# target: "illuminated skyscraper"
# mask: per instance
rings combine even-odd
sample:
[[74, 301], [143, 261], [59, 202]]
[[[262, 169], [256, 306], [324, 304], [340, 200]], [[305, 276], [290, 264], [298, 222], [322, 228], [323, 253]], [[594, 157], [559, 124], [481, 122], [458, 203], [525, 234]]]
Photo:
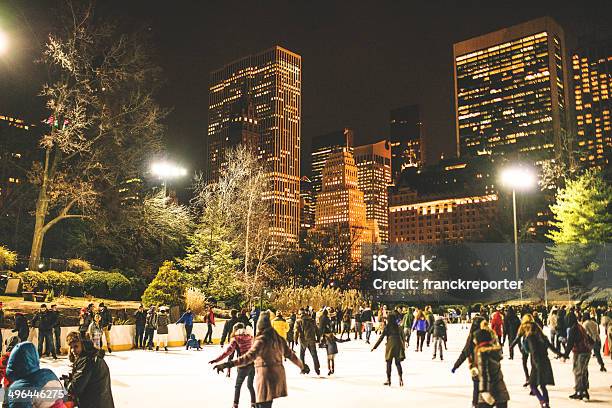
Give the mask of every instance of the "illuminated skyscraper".
[[209, 94], [208, 157], [208, 177], [211, 182], [219, 178], [219, 173], [223, 166], [226, 150], [230, 147], [231, 131], [236, 111], [236, 103], [243, 104], [247, 94], [254, 108], [252, 119], [257, 121], [258, 132], [258, 149], [260, 157], [269, 170], [269, 190], [264, 193], [264, 198], [270, 202], [271, 216], [271, 231], [274, 243], [279, 246], [288, 247], [298, 244], [300, 210], [299, 205], [301, 118], [301, 56], [283, 48], [277, 46], [256, 54], [245, 57], [211, 73]]
[[611, 119], [612, 107], [612, 40], [595, 43], [577, 50], [572, 57], [573, 76], [576, 119], [576, 139], [579, 159], [582, 164], [588, 167], [603, 167], [608, 166], [612, 149], [612, 123]]
[[316, 209], [316, 200], [317, 194], [321, 191], [322, 185], [323, 170], [327, 161], [331, 154], [339, 152], [348, 149], [352, 149], [353, 145], [354, 135], [353, 130], [348, 128], [343, 129], [324, 134], [313, 138], [312, 140], [311, 159], [311, 175], [310, 179], [312, 183], [312, 191], [314, 198]]
[[364, 194], [358, 187], [358, 170], [352, 152], [345, 147], [342, 151], [330, 155], [323, 170], [322, 189], [317, 198], [317, 204], [315, 216], [315, 228], [320, 231], [327, 232], [333, 231], [334, 234], [344, 236], [351, 245], [351, 259], [355, 262], [361, 261], [361, 244], [375, 241], [377, 240], [375, 228], [372, 228], [372, 223], [367, 221], [366, 212], [366, 205], [364, 201]]
[[366, 206], [366, 218], [376, 221], [379, 230], [381, 243], [388, 243], [388, 187], [392, 184], [391, 169], [391, 144], [386, 140], [354, 148], [355, 161], [357, 166], [358, 184], [359, 189], [364, 192], [364, 199]]
[[392, 176], [394, 183], [399, 179], [402, 170], [408, 167], [419, 167], [423, 165], [424, 150], [423, 139], [423, 123], [421, 117], [422, 114], [419, 105], [411, 105], [394, 109], [390, 111], [390, 136], [392, 159]]
[[559, 146], [567, 138], [569, 118], [569, 69], [564, 31], [556, 22], [548, 17], [543, 17], [454, 44], [454, 66], [457, 148], [460, 156], [492, 155], [523, 159], [538, 164], [545, 160], [555, 158], [560, 152]]
[[300, 227], [302, 231], [306, 231], [314, 226], [314, 210], [313, 205], [312, 182], [306, 176], [302, 176], [300, 183]]
[[27, 168], [29, 168], [32, 157], [35, 150], [37, 134], [32, 134], [36, 127], [19, 118], [15, 118], [5, 115], [0, 115], [0, 203], [7, 199], [11, 192], [17, 186], [26, 182], [27, 174]]

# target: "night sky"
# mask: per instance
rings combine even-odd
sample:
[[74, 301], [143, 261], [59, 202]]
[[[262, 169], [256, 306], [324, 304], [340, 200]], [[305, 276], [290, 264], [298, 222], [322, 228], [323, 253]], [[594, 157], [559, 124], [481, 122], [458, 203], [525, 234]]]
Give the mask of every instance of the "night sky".
[[[159, 97], [160, 105], [173, 109], [166, 122], [169, 156], [193, 170], [199, 170], [205, 163], [203, 156], [207, 122], [208, 84], [209, 72], [243, 56], [278, 44], [301, 55], [303, 64], [302, 170], [307, 171], [311, 137], [346, 126], [355, 128], [357, 143], [372, 142], [388, 137], [388, 109], [407, 104], [422, 103], [428, 143], [428, 160], [433, 161], [443, 153], [450, 155], [455, 149], [452, 66], [452, 43], [544, 15], [551, 15], [571, 34], [578, 37], [595, 32], [601, 35], [609, 34], [612, 28], [609, 20], [612, 10], [610, 1], [574, 1], [572, 6], [563, 1], [547, 2], [434, 2], [437, 6], [422, 7], [413, 5], [419, 1], [376, 2], [338, 1], [248, 1], [183, 1], [99, 0], [100, 11], [112, 18], [119, 16], [133, 25], [150, 29], [158, 60], [167, 79]], [[35, 97], [43, 73], [32, 62], [37, 48], [36, 41], [42, 41], [54, 14], [50, 7], [51, 1], [2, 1], [0, 5], [0, 26], [15, 41], [11, 55], [0, 58], [0, 111], [36, 120], [40, 114], [40, 99]], [[508, 4], [503, 6], [490, 6], [496, 3]]]

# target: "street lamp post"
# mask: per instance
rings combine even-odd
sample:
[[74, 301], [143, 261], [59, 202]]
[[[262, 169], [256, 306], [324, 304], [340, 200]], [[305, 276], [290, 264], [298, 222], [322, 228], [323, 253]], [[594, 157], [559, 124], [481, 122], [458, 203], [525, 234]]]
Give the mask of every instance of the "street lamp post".
[[[517, 207], [516, 204], [516, 190], [526, 190], [532, 187], [535, 183], [535, 178], [533, 173], [528, 167], [514, 166], [503, 170], [501, 174], [501, 183], [512, 189], [513, 222], [514, 248], [515, 272], [515, 280], [519, 281], [519, 262], [518, 239]], [[520, 295], [521, 301], [523, 300], [522, 289], [520, 289]]]
[[162, 181], [162, 188], [164, 199], [167, 194], [167, 180], [182, 177], [188, 174], [186, 169], [175, 164], [163, 161], [164, 162], [156, 162], [151, 165], [151, 173], [157, 177]]

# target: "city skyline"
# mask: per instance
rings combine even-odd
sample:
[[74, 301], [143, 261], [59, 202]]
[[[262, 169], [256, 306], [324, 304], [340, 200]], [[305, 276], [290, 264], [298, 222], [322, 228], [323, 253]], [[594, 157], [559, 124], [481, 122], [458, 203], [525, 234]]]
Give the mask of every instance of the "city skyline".
[[[307, 159], [312, 136], [345, 126], [354, 128], [358, 144], [370, 143], [388, 137], [388, 113], [391, 109], [413, 103], [424, 104], [429, 116], [426, 120], [428, 136], [435, 141], [433, 150], [427, 152], [430, 158], [454, 151], [454, 133], [452, 105], [452, 43], [476, 36], [550, 13], [567, 30], [581, 37], [592, 27], [605, 26], [602, 18], [575, 8], [551, 7], [552, 3], [509, 8], [481, 7], [479, 15], [470, 16], [469, 10], [455, 6], [448, 6], [431, 17], [426, 8], [398, 6], [374, 10], [375, 18], [366, 20], [363, 6], [357, 2], [352, 9], [347, 10], [332, 4], [321, 14], [318, 9], [303, 6], [301, 17], [294, 20], [284, 18], [283, 11], [274, 11], [282, 16], [275, 25], [262, 25], [253, 36], [243, 34], [251, 31], [259, 17], [269, 14], [274, 7], [261, 7], [252, 18], [238, 16], [243, 24], [238, 27], [221, 28], [220, 23], [208, 21], [210, 15], [231, 15], [227, 7], [206, 5], [192, 8], [162, 9], [149, 2], [145, 8], [137, 0], [126, 7], [136, 10], [139, 21], [146, 21], [168, 80], [160, 95], [161, 103], [174, 108], [167, 120], [169, 155], [180, 158], [194, 171], [202, 168], [204, 139], [207, 123], [205, 112], [208, 84], [206, 73], [228, 62], [278, 44], [294, 50], [304, 57], [304, 115], [302, 150], [302, 174], [308, 174]], [[30, 116], [37, 109], [24, 109], [19, 106], [30, 106], [38, 89], [18, 86], [30, 96], [13, 98], [20, 93], [7, 85], [22, 85], [25, 78], [32, 77], [33, 65], [26, 49], [26, 30], [20, 33], [20, 52], [11, 58], [8, 79], [1, 88], [4, 97], [0, 101], [13, 116]], [[44, 12], [39, 9], [35, 12], [31, 9], [24, 10], [32, 30], [40, 36], [49, 23]], [[363, 28], [352, 34], [343, 32], [344, 20], [355, 20]], [[440, 27], [449, 27], [424, 36], [421, 28], [430, 23], [433, 17]], [[397, 16], [408, 16], [415, 24], [400, 27], [393, 23]], [[207, 44], [213, 33], [225, 35], [227, 40], [215, 46]], [[192, 42], [188, 38], [201, 38], [196, 47], [202, 51], [192, 55], [185, 50]], [[188, 19], [176, 32], [168, 30], [179, 17]], [[426, 64], [409, 63], [421, 55], [429, 55]], [[115, 2], [104, 3], [105, 13], [113, 13]], [[337, 110], [337, 115], [325, 115], [332, 107]], [[193, 25], [201, 17], [209, 24]], [[200, 75], [184, 75], [184, 72], [200, 72]], [[315, 15], [320, 17], [315, 24], [310, 17]], [[322, 43], [321, 38], [331, 38], [330, 43]], [[397, 53], [399, 43], [406, 52]], [[20, 99], [9, 106], [7, 100]], [[384, 59], [386, 64], [376, 64], [379, 59]]]

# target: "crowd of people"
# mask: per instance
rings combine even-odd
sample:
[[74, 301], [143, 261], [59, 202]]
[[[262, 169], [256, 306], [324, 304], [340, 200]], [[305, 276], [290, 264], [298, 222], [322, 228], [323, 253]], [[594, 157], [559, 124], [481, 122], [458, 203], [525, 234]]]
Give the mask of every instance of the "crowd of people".
[[[602, 371], [607, 371], [601, 353], [602, 343], [600, 334], [603, 329], [608, 347], [612, 344], [612, 311], [606, 307], [583, 309], [567, 306], [547, 308], [541, 307], [483, 307], [474, 312], [465, 309], [458, 313], [452, 310], [434, 315], [431, 305], [422, 308], [406, 307], [389, 308], [382, 306], [374, 312], [370, 307], [351, 308], [325, 307], [317, 311], [307, 307], [288, 313], [286, 320], [281, 311], [268, 311], [260, 315], [264, 317], [257, 326], [260, 334], [253, 337], [245, 330], [253, 321], [234, 310], [224, 326], [222, 344], [229, 338], [230, 344], [224, 352], [210, 362], [220, 372], [238, 366], [238, 374], [235, 385], [234, 407], [238, 406], [241, 388], [246, 378], [252, 407], [270, 407], [274, 399], [286, 395], [286, 380], [283, 367], [283, 358], [291, 360], [306, 374], [311, 371], [305, 359], [308, 350], [316, 374], [320, 375], [319, 349], [324, 349], [327, 356], [328, 375], [334, 374], [338, 343], [361, 339], [370, 344], [372, 333], [379, 335], [371, 351], [376, 350], [385, 340], [386, 386], [392, 385], [392, 368], [396, 368], [399, 386], [404, 386], [402, 362], [406, 357], [406, 350], [413, 334], [416, 338], [415, 352], [423, 352], [425, 347], [431, 350], [433, 359], [444, 360], [444, 352], [447, 348], [448, 323], [453, 321], [468, 329], [464, 346], [451, 369], [452, 374], [467, 360], [473, 386], [472, 407], [507, 407], [510, 396], [504, 381], [502, 365], [503, 356], [507, 353], [509, 359], [514, 359], [516, 347], [520, 352], [525, 379], [524, 385], [543, 408], [549, 407], [548, 387], [555, 384], [554, 375], [548, 352], [564, 361], [572, 356], [575, 392], [568, 398], [579, 400], [589, 400], [588, 364], [592, 354], [596, 357]], [[295, 345], [299, 345], [299, 357], [294, 353]], [[277, 379], [279, 383], [278, 389], [272, 389]], [[277, 367], [273, 372], [269, 367]]]
[[[518, 348], [525, 379], [524, 385], [543, 408], [549, 407], [548, 387], [556, 384], [549, 354], [564, 361], [572, 357], [575, 392], [568, 398], [589, 401], [589, 362], [592, 355], [596, 358], [601, 371], [606, 371], [602, 347], [612, 345], [612, 310], [604, 306], [585, 309], [573, 306], [545, 308], [490, 306], [471, 311], [435, 310], [430, 307], [388, 307], [384, 305], [374, 310], [368, 306], [354, 308], [324, 307], [318, 310], [306, 306], [296, 311], [261, 311], [255, 307], [251, 310], [232, 310], [224, 323], [220, 341], [223, 351], [209, 362], [214, 368], [230, 377], [232, 368], [237, 368], [233, 400], [234, 407], [238, 407], [242, 386], [247, 383], [251, 407], [270, 408], [275, 399], [288, 395], [284, 363], [288, 360], [295, 364], [303, 374], [309, 374], [311, 365], [317, 376], [321, 375], [320, 353], [326, 356], [328, 376], [335, 375], [340, 343], [361, 340], [374, 351], [385, 341], [386, 385], [391, 387], [393, 367], [397, 373], [399, 387], [404, 386], [403, 363], [412, 340], [414, 352], [430, 351], [432, 358], [443, 360], [447, 348], [448, 324], [453, 321], [467, 330], [465, 344], [451, 369], [453, 374], [467, 360], [472, 384], [472, 407], [506, 407], [511, 397], [504, 381], [502, 361], [505, 354], [512, 361]], [[109, 370], [104, 359], [105, 352], [112, 353], [110, 333], [113, 320], [109, 309], [101, 302], [97, 308], [92, 303], [80, 310], [78, 330], [67, 334], [66, 341], [72, 372], [61, 381], [51, 370], [40, 368], [40, 357], [56, 358], [61, 351], [60, 313], [55, 305], [43, 304], [29, 321], [24, 314], [15, 313], [14, 335], [4, 341], [6, 348], [0, 359], [0, 377], [7, 407], [46, 406], [57, 408], [74, 406], [104, 408], [114, 407]], [[145, 308], [141, 305], [133, 314], [135, 326], [134, 348], [168, 351], [168, 327], [171, 323], [169, 309], [165, 306]], [[210, 306], [203, 314], [207, 332], [201, 342], [193, 332], [196, 317], [191, 309], [186, 309], [174, 323], [184, 325], [185, 349], [202, 350], [202, 343], [211, 345], [215, 316]], [[55, 401], [45, 401], [46, 405], [18, 405], [23, 401], [8, 397], [23, 389], [64, 390]], [[38, 348], [28, 341], [31, 327], [38, 327]], [[5, 318], [0, 302], [0, 322]], [[307, 352], [312, 363], [307, 365]], [[605, 342], [600, 338], [603, 329]]]

